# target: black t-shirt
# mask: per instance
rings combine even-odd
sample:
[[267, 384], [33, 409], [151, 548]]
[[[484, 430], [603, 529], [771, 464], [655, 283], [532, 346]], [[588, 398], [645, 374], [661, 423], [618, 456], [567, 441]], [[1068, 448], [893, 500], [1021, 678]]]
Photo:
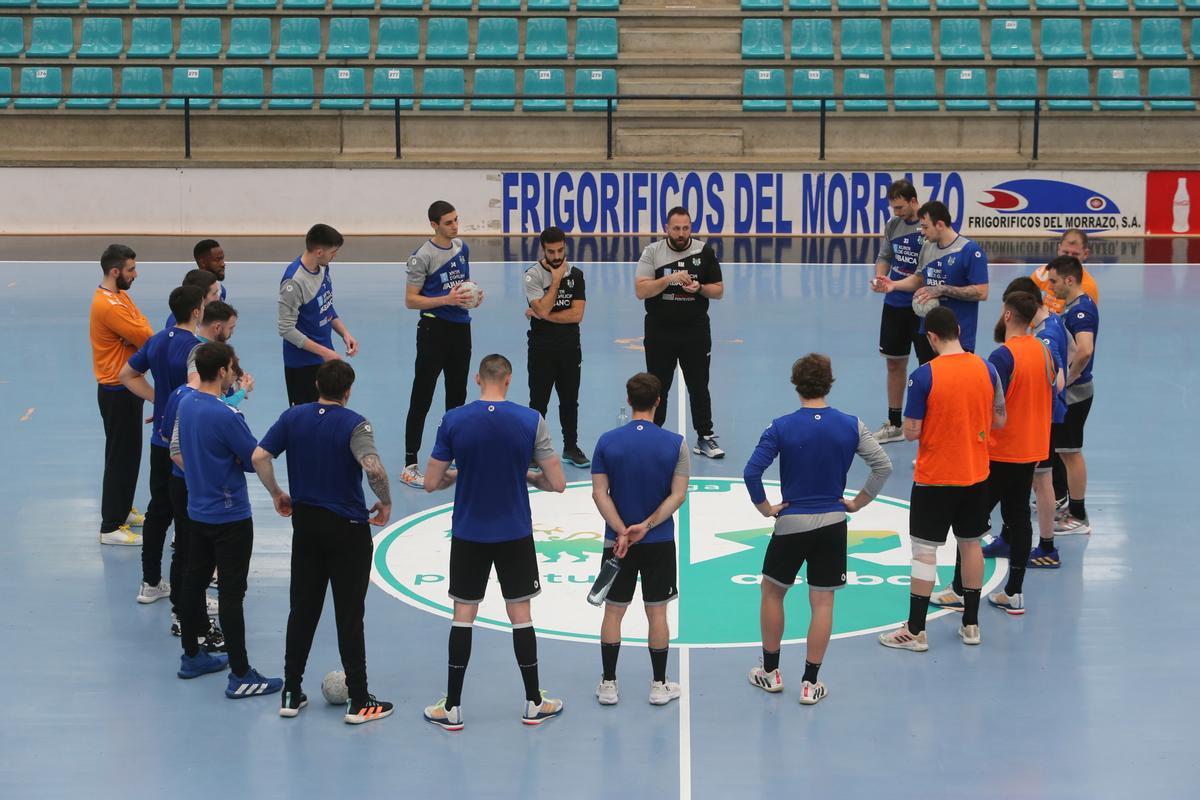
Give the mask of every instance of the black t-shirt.
[[[723, 280], [720, 265], [711, 247], [704, 241], [693, 238], [684, 251], [674, 250], [666, 238], [655, 241], [645, 248], [638, 263], [636, 275], [640, 278], [659, 279], [671, 273], [685, 270], [701, 284], [719, 283]], [[709, 299], [699, 292], [691, 293], [676, 285], [670, 285], [661, 294], [645, 299], [645, 307], [648, 317], [656, 321], [682, 326], [691, 325], [707, 326]]]
[[[578, 323], [566, 324], [547, 321], [535, 317], [530, 319], [528, 338], [530, 346], [555, 349], [577, 348], [580, 344], [580, 328]], [[561, 313], [571, 308], [573, 301], [586, 301], [584, 274], [576, 267], [572, 266], [559, 283], [556, 300], [550, 310], [550, 315]], [[527, 302], [531, 304], [545, 295], [552, 283], [551, 272], [539, 262], [528, 269], [523, 279]]]

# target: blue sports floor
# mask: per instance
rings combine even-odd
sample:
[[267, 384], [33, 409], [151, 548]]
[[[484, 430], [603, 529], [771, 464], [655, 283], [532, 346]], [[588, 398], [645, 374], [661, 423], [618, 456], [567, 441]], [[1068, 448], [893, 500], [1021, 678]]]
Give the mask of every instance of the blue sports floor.
[[[657, 798], [933, 796], [1018, 798], [1183, 797], [1200, 779], [1200, 751], [1192, 737], [1200, 699], [1193, 668], [1200, 651], [1192, 617], [1198, 605], [1189, 458], [1200, 380], [1195, 330], [1200, 267], [1090, 263], [1102, 291], [1096, 402], [1087, 428], [1088, 499], [1095, 535], [1059, 539], [1064, 568], [1030, 572], [1024, 618], [982, 608], [983, 647], [962, 647], [952, 618], [930, 621], [931, 650], [923, 655], [883, 649], [870, 632], [834, 640], [820, 674], [831, 694], [815, 708], [796, 703], [805, 647], [784, 646], [785, 694], [767, 696], [746, 682], [759, 651], [741, 645], [757, 628], [754, 576], [764, 526], [732, 483], [697, 480], [681, 553], [681, 601], [672, 616], [684, 647], [672, 652], [670, 672], [684, 683], [683, 701], [659, 709], [645, 703], [650, 671], [644, 644], [627, 642], [620, 659], [621, 704], [600, 708], [592, 695], [600, 670], [595, 621], [580, 584], [597, 562], [586, 490], [534, 513], [544, 542], [544, 570], [576, 576], [534, 602], [534, 619], [557, 633], [539, 640], [542, 685], [567, 703], [564, 717], [530, 730], [518, 721], [521, 690], [508, 633], [477, 628], [464, 697], [466, 731], [450, 735], [421, 721], [420, 712], [444, 692], [447, 621], [436, 613], [437, 536], [426, 536], [425, 556], [404, 546], [421, 531], [394, 525], [385, 558], [367, 602], [368, 667], [373, 692], [398, 704], [391, 719], [353, 728], [319, 698], [320, 676], [339, 666], [329, 604], [314, 647], [305, 688], [313, 702], [296, 720], [277, 717], [278, 698], [228, 701], [219, 675], [184, 683], [175, 677], [180, 647], [168, 633], [168, 604], [137, 605], [139, 550], [97, 545], [102, 435], [90, 365], [85, 315], [100, 272], [92, 261], [0, 263], [0, 427], [6, 470], [0, 485], [0, 565], [7, 606], [0, 628], [0, 798], [22, 798], [445, 796], [460, 798]], [[815, 349], [832, 355], [837, 381], [831, 401], [876, 427], [884, 417], [884, 367], [876, 351], [880, 298], [867, 290], [867, 265], [725, 264], [726, 299], [713, 304], [713, 404], [725, 461], [693, 461], [696, 477], [737, 479], [763, 426], [795, 405], [788, 370], [794, 357]], [[390, 474], [399, 475], [414, 350], [415, 312], [403, 310], [403, 264], [355, 263], [352, 245], [334, 267], [335, 305], [362, 347], [351, 406], [371, 418]], [[587, 279], [581, 429], [585, 450], [615, 422], [626, 376], [642, 369], [642, 312], [629, 263], [581, 263]], [[241, 317], [233, 343], [258, 384], [243, 410], [260, 436], [285, 405], [275, 307], [279, 274], [295, 253], [285, 245], [270, 263], [246, 263], [229, 247], [228, 292]], [[267, 675], [281, 674], [288, 591], [289, 526], [252, 476], [256, 539], [246, 606], [250, 661]], [[856, 567], [862, 585], [839, 595], [835, 618], [844, 634], [893, 624], [907, 615], [902, 574], [903, 507], [878, 505], [862, 532]], [[487, 294], [473, 326], [475, 360], [492, 351], [508, 354], [516, 366], [511, 399], [527, 401], [521, 263], [476, 263], [472, 272]], [[131, 294], [157, 326], [187, 264], [143, 261]], [[450, 493], [428, 496], [394, 482], [394, 523], [449, 502]], [[993, 298], [981, 312], [980, 342], [987, 341], [1003, 285], [1029, 267], [1003, 264], [992, 268]], [[896, 468], [884, 494], [907, 500], [914, 447], [888, 445]], [[807, 601], [802, 586], [789, 595], [789, 640], [803, 636]], [[427, 458], [442, 405], [439, 389], [421, 456]], [[628, 616], [631, 637], [642, 611], [635, 604]], [[856, 463], [849, 488], [857, 488], [866, 472]], [[146, 507], [146, 466], [136, 505]], [[422, 601], [408, 579], [434, 591]], [[587, 472], [567, 467], [569, 480], [586, 480]], [[667, 424], [678, 425], [676, 394]]]

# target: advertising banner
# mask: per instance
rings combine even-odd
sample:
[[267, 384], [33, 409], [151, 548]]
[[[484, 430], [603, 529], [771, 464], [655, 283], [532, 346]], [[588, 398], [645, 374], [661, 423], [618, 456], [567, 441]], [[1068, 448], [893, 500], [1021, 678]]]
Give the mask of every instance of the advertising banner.
[[1146, 177], [1146, 233], [1155, 235], [1188, 234], [1200, 234], [1200, 171], [1180, 172], [1152, 171]]

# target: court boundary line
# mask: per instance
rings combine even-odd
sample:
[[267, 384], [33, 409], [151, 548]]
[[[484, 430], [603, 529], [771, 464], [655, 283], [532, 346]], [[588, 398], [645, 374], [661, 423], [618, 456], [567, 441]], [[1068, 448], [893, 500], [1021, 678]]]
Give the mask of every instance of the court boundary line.
[[[690, 646], [686, 644], [678, 644], [679, 678], [680, 689], [679, 708], [679, 723], [680, 727], [679, 746], [679, 800], [691, 800], [692, 792], [691, 747], [690, 670]], [[677, 364], [675, 378], [678, 398], [677, 405], [678, 432], [684, 437], [684, 446], [687, 447], [687, 393], [681, 366]], [[677, 566], [677, 574], [682, 575], [683, 571]], [[678, 520], [675, 529], [679, 530]], [[677, 549], [677, 560], [679, 557], [679, 549]]]
[[[750, 262], [728, 261], [723, 263], [727, 266], [831, 267], [874, 267], [874, 262], [849, 262], [836, 264], [805, 262]], [[1186, 262], [1180, 263], [1118, 262], [1091, 262], [1093, 266], [1144, 268], [1151, 267], [1200, 267], [1200, 263]], [[33, 264], [98, 265], [98, 259], [81, 260], [77, 259], [28, 259], [10, 260], [0, 259], [0, 264]], [[344, 260], [335, 262], [339, 266], [400, 266], [406, 263], [406, 258], [386, 261], [379, 260], [367, 261]], [[276, 265], [284, 268], [286, 264], [281, 260], [239, 260], [231, 262], [234, 266]], [[194, 260], [162, 260], [144, 259], [140, 264], [194, 266]], [[1045, 262], [1033, 262], [998, 262], [989, 266], [1044, 267]], [[573, 261], [575, 265], [635, 264], [635, 261]], [[477, 261], [475, 265], [494, 265], [527, 264], [525, 259], [511, 261]]]

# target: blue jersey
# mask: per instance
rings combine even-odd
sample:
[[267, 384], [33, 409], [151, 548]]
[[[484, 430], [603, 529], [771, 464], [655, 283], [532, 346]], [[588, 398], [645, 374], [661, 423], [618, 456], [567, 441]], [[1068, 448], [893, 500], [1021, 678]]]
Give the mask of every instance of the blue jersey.
[[538, 412], [511, 402], [479, 400], [446, 412], [438, 429], [432, 458], [445, 462], [456, 461], [458, 470], [452, 519], [452, 536], [470, 541], [494, 543], [520, 539], [533, 533], [526, 471], [536, 454], [545, 457], [552, 453], [544, 420]]
[[[893, 217], [887, 222], [883, 235], [883, 242], [876, 260], [890, 265], [888, 276], [892, 281], [899, 281], [911, 276], [919, 267], [919, 258], [924, 240], [921, 234], [919, 221], [910, 222], [900, 217]], [[884, 295], [884, 303], [891, 306], [904, 307], [911, 307], [913, 292], [893, 291]]]
[[[164, 326], [164, 329], [170, 328], [176, 326], [176, 319], [173, 313], [169, 313]], [[224, 285], [220, 284], [220, 294], [219, 299], [222, 301], [226, 301], [227, 292]]]
[[165, 407], [171, 392], [188, 381], [188, 356], [199, 341], [191, 331], [174, 327], [155, 333], [129, 360], [129, 365], [138, 372], [144, 374], [148, 372], [152, 375], [155, 393], [152, 430], [150, 439], [152, 446], [167, 447], [170, 441], [161, 437], [159, 431]]
[[[467, 245], [459, 239], [453, 239], [449, 248], [442, 248], [429, 239], [415, 251], [407, 262], [406, 279], [408, 285], [419, 287], [419, 295], [426, 297], [443, 297], [460, 284], [470, 279], [469, 250]], [[447, 305], [421, 311], [423, 317], [434, 317], [457, 323], [470, 323], [470, 315], [464, 307]]]
[[[319, 365], [324, 362], [322, 357], [301, 347], [300, 343], [306, 338], [329, 349], [333, 348], [332, 336], [334, 320], [339, 319], [333, 304], [333, 293], [329, 267], [319, 267], [317, 272], [313, 273], [306, 269], [298, 256], [285, 270], [280, 283], [280, 334], [284, 335], [283, 348], [284, 366], [292, 368]], [[293, 342], [283, 331], [289, 322], [294, 322], [294, 334], [300, 334]]]
[[[164, 410], [162, 421], [157, 427], [157, 434], [163, 439], [169, 443], [172, 438], [178, 414], [179, 405], [185, 398], [196, 391], [190, 386], [185, 384], [175, 389], [171, 393]], [[183, 478], [184, 474], [174, 462], [172, 462], [172, 475]]]
[[[962, 287], [988, 283], [988, 263], [987, 256], [979, 245], [963, 236], [959, 236], [949, 245], [943, 248], [935, 242], [925, 242], [921, 254], [921, 265], [926, 285], [943, 285]], [[940, 297], [940, 304], [954, 312], [960, 327], [960, 343], [965, 351], [974, 352], [976, 339], [979, 302]], [[920, 330], [924, 334], [924, 322]]]
[[[1049, 350], [1053, 358], [1056, 370], [1062, 370], [1064, 377], [1069, 369], [1068, 352], [1069, 354], [1068, 334], [1061, 318], [1051, 313], [1033, 332]], [[1065, 418], [1066, 408], [1065, 387], [1061, 393], [1056, 388], [1052, 411], [1052, 422], [1061, 423]]]
[[268, 431], [258, 445], [276, 457], [286, 451], [289, 493], [293, 502], [321, 507], [354, 522], [366, 523], [368, 518], [362, 486], [362, 469], [353, 442], [357, 431], [362, 430], [371, 438], [371, 452], [374, 451], [371, 427], [364, 417], [339, 405], [313, 402], [292, 407], [285, 411]]
[[[633, 420], [625, 425], [603, 434], [595, 447], [591, 467], [592, 474], [602, 474], [608, 477], [610, 495], [620, 518], [628, 525], [644, 522], [671, 493], [672, 482], [676, 475], [688, 476], [689, 460], [688, 452], [681, 435], [662, 429], [651, 421]], [[647, 543], [673, 541], [675, 531], [673, 517], [667, 517], [647, 533], [641, 541]], [[606, 524], [605, 539], [615, 540], [616, 532]]]
[[[1081, 295], [1066, 306], [1061, 316], [1063, 323], [1073, 340], [1081, 333], [1091, 333], [1093, 337], [1093, 347], [1098, 336], [1099, 317], [1097, 304], [1086, 293]], [[1092, 395], [1090, 391], [1078, 391], [1083, 387], [1092, 383], [1093, 377], [1092, 373], [1095, 355], [1094, 351], [1077, 379], [1068, 388], [1068, 402], [1076, 402]]]
[[257, 443], [241, 413], [208, 393], [197, 391], [180, 400], [178, 412], [178, 443], [184, 464], [184, 473], [189, 493], [188, 514], [193, 521], [214, 525], [238, 521], [252, 517], [244, 472], [253, 471], [252, 458]]
[[859, 419], [830, 407], [820, 408], [802, 408], [789, 415], [775, 419], [762, 435], [745, 468], [743, 476], [752, 501], [757, 504], [767, 500], [761, 477], [778, 455], [780, 461], [782, 500], [789, 504], [780, 515], [827, 513], [846, 510], [842, 500], [846, 484], [846, 477], [858, 449], [860, 438]]

